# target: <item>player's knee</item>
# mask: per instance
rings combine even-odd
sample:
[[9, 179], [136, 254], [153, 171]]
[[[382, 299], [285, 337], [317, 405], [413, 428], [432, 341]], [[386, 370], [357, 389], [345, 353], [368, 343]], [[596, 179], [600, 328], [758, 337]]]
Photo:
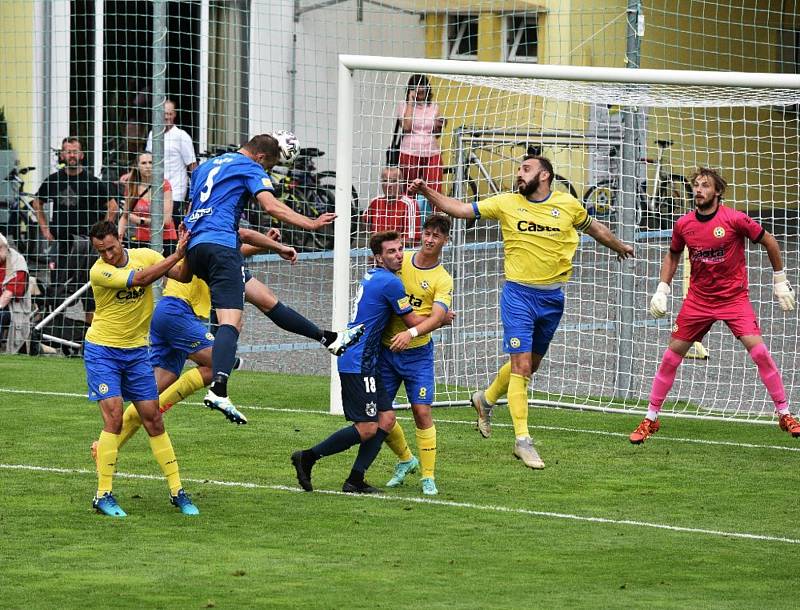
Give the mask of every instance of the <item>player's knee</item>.
[[415, 422], [416, 428], [422, 430], [427, 429], [433, 426], [433, 423], [431, 413], [431, 405], [415, 404], [412, 407], [412, 411]]
[[378, 427], [387, 432], [387, 433], [391, 431], [394, 426], [396, 422], [396, 417], [395, 413], [392, 409], [391, 411], [379, 412], [379, 418]]
[[165, 430], [164, 427], [162, 414], [156, 403], [155, 408], [151, 408], [151, 404], [143, 407], [141, 404], [137, 410], [142, 421], [142, 425], [150, 436], [157, 436], [163, 434]]
[[357, 422], [355, 426], [359, 434], [361, 442], [364, 442], [374, 437], [377, 432], [378, 428], [378, 422]]

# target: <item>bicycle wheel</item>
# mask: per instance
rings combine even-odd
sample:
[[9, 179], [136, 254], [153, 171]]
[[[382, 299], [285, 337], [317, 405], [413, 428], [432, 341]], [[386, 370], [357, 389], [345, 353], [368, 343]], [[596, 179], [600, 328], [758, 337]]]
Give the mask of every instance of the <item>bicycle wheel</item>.
[[569, 194], [578, 200], [578, 196], [577, 192], [569, 180], [562, 176], [554, 173], [553, 180], [551, 186], [552, 190], [555, 191], [564, 192]]
[[610, 221], [616, 219], [616, 213], [618, 194], [618, 190], [615, 183], [610, 180], [604, 180], [590, 187], [583, 196], [583, 204], [590, 216], [594, 216], [600, 220]]
[[[325, 212], [333, 212], [335, 209], [335, 194], [327, 189], [318, 189], [308, 193], [309, 197], [309, 217], [316, 218]], [[332, 250], [334, 246], [334, 223], [330, 223], [315, 231], [309, 231], [307, 243], [314, 250]]]
[[[281, 237], [282, 242], [293, 247], [299, 251], [305, 250], [306, 235], [307, 231], [299, 227], [285, 223], [280, 223]], [[289, 207], [300, 214], [304, 215], [308, 215], [308, 209], [305, 200], [300, 197], [297, 193], [290, 193], [284, 197], [283, 202]]]
[[691, 187], [684, 177], [679, 175], [671, 175], [660, 182], [654, 201], [654, 210], [660, 217], [662, 222], [671, 223], [675, 216], [681, 215], [690, 209], [692, 200], [692, 191]]
[[[359, 195], [354, 185], [351, 188], [351, 223], [350, 221], [351, 244], [357, 239], [359, 218], [361, 213], [359, 202]], [[335, 202], [336, 175], [336, 171], [322, 171], [317, 173], [317, 182], [319, 189], [324, 190], [328, 193], [330, 200]], [[330, 211], [336, 210], [334, 206]]]

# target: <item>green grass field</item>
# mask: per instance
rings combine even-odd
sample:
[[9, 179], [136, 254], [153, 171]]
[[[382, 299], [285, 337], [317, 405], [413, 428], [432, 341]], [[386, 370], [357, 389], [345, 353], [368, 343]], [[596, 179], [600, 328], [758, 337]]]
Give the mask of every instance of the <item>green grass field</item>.
[[[431, 500], [420, 495], [417, 474], [403, 487], [380, 496], [356, 497], [338, 493], [354, 455], [350, 452], [321, 461], [314, 469], [315, 493], [304, 493], [298, 489], [288, 457], [293, 450], [307, 447], [343, 425], [343, 419], [326, 414], [328, 379], [238, 372], [230, 389], [251, 423], [239, 428], [199, 405], [200, 396], [169, 411], [165, 420], [179, 459], [184, 483], [201, 511], [200, 517], [184, 517], [168, 504], [167, 489], [141, 431], [120, 453], [114, 491], [129, 518], [117, 520], [95, 514], [89, 506], [96, 482], [88, 447], [102, 427], [97, 408], [86, 400], [81, 360], [0, 357], [0, 607], [231, 608], [284, 607], [313, 608], [441, 608], [792, 607], [794, 572], [800, 558], [797, 460], [800, 444], [772, 426], [665, 419], [661, 432], [642, 447], [630, 446], [626, 437], [639, 418], [549, 409], [531, 410], [532, 431], [547, 468], [539, 473], [524, 468], [511, 454], [513, 434], [506, 409], [499, 410], [491, 439], [478, 437], [470, 408], [437, 409], [439, 496]], [[386, 447], [367, 477], [380, 486], [391, 476], [394, 457]], [[409, 412], [399, 412], [410, 442], [415, 442]]]

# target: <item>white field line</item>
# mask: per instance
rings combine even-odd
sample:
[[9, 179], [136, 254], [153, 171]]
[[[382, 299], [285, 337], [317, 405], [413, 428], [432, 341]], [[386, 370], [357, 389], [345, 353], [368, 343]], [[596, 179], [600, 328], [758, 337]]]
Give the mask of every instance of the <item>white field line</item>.
[[[754, 444], [731, 441], [719, 441], [691, 438], [665, 436], [660, 434], [652, 436], [648, 443], [669, 441], [676, 442], [715, 446], [723, 446], [748, 449], [761, 449], [792, 452], [800, 452], [800, 443], [797, 447]], [[554, 431], [614, 437], [628, 439], [628, 434], [624, 433], [596, 430], [531, 424], [530, 428], [536, 430]], [[319, 415], [331, 415], [328, 411], [301, 409], [268, 407], [249, 405], [238, 405], [244, 411], [252, 410], [257, 411]], [[0, 393], [52, 396], [71, 398], [81, 398], [86, 399], [86, 395], [78, 393], [54, 392], [0, 388]], [[475, 426], [475, 420], [457, 420], [445, 419], [437, 417], [436, 423]], [[512, 424], [502, 423], [493, 423], [492, 426], [498, 428], [513, 428]], [[184, 401], [180, 404], [202, 406], [202, 402]], [[398, 419], [404, 421], [413, 420], [410, 416], [399, 415]]]
[[[459, 502], [436, 499], [388, 495], [384, 494], [351, 494], [329, 490], [317, 490], [311, 493], [344, 496], [352, 500], [402, 502], [499, 513], [510, 514], [622, 526], [642, 527], [681, 533], [691, 533], [719, 537], [794, 544], [800, 544], [800, 539], [796, 539], [742, 532], [733, 532], [701, 528], [679, 526], [641, 521], [588, 516], [494, 505], [485, 505], [466, 502]], [[185, 481], [197, 484], [300, 493], [308, 493], [298, 488], [281, 485], [266, 485], [257, 483], [184, 478]], [[48, 467], [20, 464], [0, 464], [0, 469], [61, 474], [95, 476], [96, 472], [92, 470]], [[159, 476], [116, 472], [115, 477], [160, 481], [164, 478]]]

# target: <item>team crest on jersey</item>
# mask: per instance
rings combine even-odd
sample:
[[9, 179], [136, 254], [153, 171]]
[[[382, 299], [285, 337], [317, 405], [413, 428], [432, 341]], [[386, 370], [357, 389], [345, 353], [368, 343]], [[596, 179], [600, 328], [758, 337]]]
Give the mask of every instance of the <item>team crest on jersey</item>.
[[424, 280], [423, 280], [420, 285], [423, 290], [427, 290], [430, 286], [428, 282]]
[[109, 390], [108, 384], [102, 383], [98, 386], [98, 391], [102, 394], [106, 394]]
[[674, 333], [678, 332], [678, 330], [679, 328], [677, 323], [675, 323], [672, 328], [672, 332]]
[[205, 335], [205, 337], [207, 340], [212, 341], [214, 340], [214, 336], [211, 332], [207, 332]]
[[713, 235], [717, 238], [723, 238], [725, 235], [725, 230], [723, 227], [719, 226], [715, 227], [713, 231]]
[[515, 349], [520, 347], [521, 343], [519, 339], [520, 338], [512, 337], [509, 341], [510, 346]]
[[370, 417], [374, 417], [376, 415], [377, 411], [377, 406], [375, 402], [370, 402], [365, 405], [365, 409], [366, 415]]
[[558, 218], [560, 216], [560, 212], [558, 209], [554, 208], [551, 210], [551, 214], [554, 218]]

